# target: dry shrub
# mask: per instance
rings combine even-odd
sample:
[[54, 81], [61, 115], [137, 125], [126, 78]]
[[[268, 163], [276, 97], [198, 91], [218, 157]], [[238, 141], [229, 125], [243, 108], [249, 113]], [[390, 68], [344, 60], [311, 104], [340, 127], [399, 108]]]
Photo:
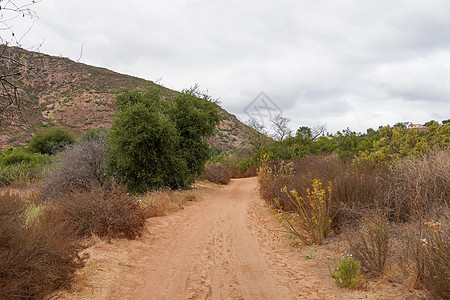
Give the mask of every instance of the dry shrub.
[[419, 275], [423, 280], [424, 287], [434, 299], [450, 299], [450, 245], [449, 214], [445, 219], [445, 223], [429, 221], [425, 223], [426, 229], [424, 236], [421, 240], [422, 244], [420, 250], [424, 259], [423, 269], [420, 269], [423, 273]]
[[314, 178], [320, 179], [322, 182], [333, 181], [333, 201], [335, 204], [344, 203], [347, 208], [355, 209], [368, 208], [374, 208], [381, 198], [380, 192], [386, 183], [386, 173], [384, 169], [369, 169], [358, 167], [350, 163], [339, 160], [336, 154], [330, 155], [321, 155], [308, 157], [294, 161], [295, 176], [294, 180], [296, 189], [304, 190]]
[[332, 215], [336, 215], [333, 224], [333, 230], [338, 231], [342, 225], [354, 225], [358, 223], [363, 214], [363, 211], [369, 208], [375, 208], [383, 197], [387, 174], [384, 169], [367, 169], [359, 168], [351, 164], [339, 160], [336, 154], [331, 155], [320, 155], [302, 158], [287, 163], [279, 162], [264, 162], [260, 169], [258, 180], [260, 189], [260, 193], [265, 200], [272, 204], [274, 199], [278, 198], [284, 209], [291, 210], [293, 209], [287, 196], [280, 191], [285, 187], [289, 190], [295, 190], [299, 192], [302, 197], [308, 196], [305, 193], [311, 184], [312, 180], [318, 179], [322, 182], [327, 182], [331, 181], [333, 185], [332, 203], [333, 209]]
[[389, 254], [390, 244], [389, 224], [387, 218], [382, 212], [378, 211], [378, 212], [369, 214], [364, 217], [361, 228], [356, 234], [347, 236], [347, 240], [349, 244], [350, 250], [354, 257], [361, 262], [362, 266], [372, 273], [379, 275], [383, 274], [385, 265]]
[[287, 163], [273, 162], [264, 162], [259, 175], [260, 191], [262, 196], [269, 202], [278, 197], [283, 204], [287, 199], [278, 192], [286, 186], [290, 190], [304, 191], [309, 187], [311, 180], [316, 178], [324, 182], [333, 181], [333, 202], [336, 208], [339, 203], [344, 203], [346, 207], [340, 212], [358, 215], [362, 212], [380, 207], [389, 210], [389, 220], [404, 221], [413, 220], [443, 205], [449, 205], [450, 193], [450, 150], [444, 151], [437, 151], [420, 158], [406, 159], [395, 164], [389, 169], [383, 166], [376, 168], [367, 168], [340, 161], [335, 154], [331, 155], [321, 155], [302, 158], [288, 163], [290, 167], [288, 171], [283, 169]]
[[106, 157], [106, 152], [104, 147], [105, 139], [93, 139], [85, 140], [76, 145], [68, 146], [61, 155], [58, 163], [45, 180], [43, 188], [43, 194], [46, 199], [55, 199], [64, 195], [65, 193], [80, 190], [88, 191], [89, 189], [101, 186], [105, 183], [104, 173]]
[[102, 237], [106, 236], [110, 238], [115, 237], [133, 239], [142, 235], [145, 227], [145, 213], [137, 199], [127, 196], [126, 191], [126, 187], [115, 185], [109, 189], [100, 187], [94, 188], [89, 191], [75, 191], [67, 194], [59, 199], [55, 204], [57, 212], [80, 227], [80, 234], [84, 236], [89, 236], [94, 234]]
[[399, 221], [407, 221], [417, 219], [428, 212], [436, 210], [437, 207], [448, 206], [448, 199], [450, 199], [450, 150], [434, 152], [420, 158], [416, 158], [406, 159], [392, 166], [390, 182], [390, 186], [386, 190], [388, 191], [386, 205], [390, 208], [395, 219]]
[[202, 180], [207, 180], [214, 183], [221, 184], [225, 185], [229, 183], [231, 179], [231, 174], [228, 168], [223, 165], [214, 164], [210, 164], [205, 167], [205, 171], [203, 175], [199, 178]]
[[25, 225], [25, 213], [27, 204], [11, 194], [6, 194], [0, 197], [0, 299], [40, 299], [48, 297], [57, 290], [68, 286], [73, 279], [76, 270], [84, 265], [84, 258], [78, 255], [85, 247], [77, 237], [77, 228], [62, 219], [57, 215], [50, 211], [42, 213], [31, 222]]
[[[391, 267], [389, 271], [390, 278], [394, 275], [397, 282], [403, 282], [409, 286], [416, 289], [424, 289], [431, 295], [431, 299], [450, 299], [450, 279], [449, 275], [450, 265], [450, 251], [449, 247], [450, 239], [450, 207], [444, 206], [437, 210], [429, 213], [421, 220], [415, 220], [407, 223], [405, 222], [393, 224], [393, 228], [391, 238], [392, 243], [390, 257]], [[396, 270], [391, 270], [393, 265]]]
[[285, 163], [284, 161], [278, 162], [274, 162], [264, 161], [258, 169], [258, 176], [259, 192], [263, 199], [267, 201], [270, 205], [274, 205], [276, 201], [283, 209], [288, 210], [294, 209], [294, 206], [291, 200], [289, 199], [289, 195], [282, 191], [286, 188], [292, 190], [292, 183], [294, 175], [293, 163]]
[[410, 272], [414, 275], [413, 288], [425, 288], [433, 299], [450, 299], [450, 279], [449, 275], [450, 265], [450, 249], [449, 245], [450, 241], [450, 208], [441, 206], [440, 211], [429, 215], [426, 219], [432, 221], [417, 221], [411, 224], [409, 232], [402, 237], [403, 246], [400, 253], [407, 264]]
[[194, 201], [198, 201], [200, 196], [198, 195], [197, 191], [193, 190], [185, 191], [174, 191], [167, 189], [155, 190], [157, 191], [150, 192], [140, 197], [140, 201], [145, 212], [146, 217], [150, 217], [165, 216], [172, 212], [179, 211], [177, 210], [184, 208], [187, 202]]
[[259, 165], [254, 165], [244, 170], [242, 170], [236, 165], [232, 165], [227, 167], [229, 168], [231, 174], [231, 178], [244, 178], [253, 177], [257, 176]]
[[244, 178], [253, 177], [257, 176], [258, 166], [254, 165], [250, 167], [242, 172], [241, 173], [241, 177], [239, 178]]

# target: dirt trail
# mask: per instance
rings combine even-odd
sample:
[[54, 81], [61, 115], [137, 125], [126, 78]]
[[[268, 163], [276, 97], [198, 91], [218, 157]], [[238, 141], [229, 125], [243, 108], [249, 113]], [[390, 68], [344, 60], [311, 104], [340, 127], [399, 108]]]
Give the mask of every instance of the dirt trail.
[[[96, 265], [104, 271], [101, 287], [93, 288], [90, 295], [83, 294], [82, 298], [97, 299], [391, 299], [391, 297], [368, 297], [367, 293], [362, 291], [350, 291], [336, 287], [332, 280], [327, 267], [330, 257], [316, 249], [315, 258], [309, 261], [304, 258], [305, 249], [297, 250], [274, 238], [274, 234], [267, 229], [277, 225], [262, 199], [258, 196], [256, 178], [234, 180], [223, 189], [209, 189], [204, 192], [202, 201], [169, 216], [149, 219], [149, 230], [142, 239], [116, 245], [113, 250], [109, 249], [107, 261], [116, 263], [115, 267]], [[394, 299], [402, 299], [396, 295], [390, 295]], [[68, 297], [74, 299], [75, 295]]]

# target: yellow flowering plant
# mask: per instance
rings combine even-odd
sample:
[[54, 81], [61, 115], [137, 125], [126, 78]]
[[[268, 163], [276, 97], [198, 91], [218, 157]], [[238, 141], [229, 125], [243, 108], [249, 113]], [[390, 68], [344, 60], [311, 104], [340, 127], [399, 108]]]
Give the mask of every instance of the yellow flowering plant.
[[297, 236], [304, 244], [322, 244], [324, 238], [332, 232], [331, 226], [332, 220], [337, 212], [332, 213], [332, 198], [331, 200], [332, 185], [331, 180], [326, 188], [322, 188], [322, 182], [318, 179], [312, 180], [312, 189], [308, 188], [302, 197], [295, 189], [288, 192], [286, 187], [281, 190], [286, 193], [293, 205], [294, 209], [293, 213], [284, 212], [282, 207], [277, 199], [275, 201], [275, 206], [278, 210], [277, 218], [287, 233]]

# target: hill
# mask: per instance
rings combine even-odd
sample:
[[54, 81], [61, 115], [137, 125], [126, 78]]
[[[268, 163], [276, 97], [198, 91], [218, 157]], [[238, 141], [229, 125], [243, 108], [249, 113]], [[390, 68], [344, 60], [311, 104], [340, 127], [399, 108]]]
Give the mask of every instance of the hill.
[[[147, 80], [114, 72], [104, 68], [96, 67], [73, 61], [63, 57], [57, 57], [9, 46], [6, 50], [7, 55], [2, 58], [2, 65], [7, 65], [9, 60], [4, 57], [20, 59], [23, 63], [20, 79], [15, 84], [24, 90], [32, 103], [24, 112], [26, 121], [16, 121], [0, 131], [0, 148], [24, 144], [34, 133], [44, 129], [56, 126], [65, 128], [77, 136], [90, 129], [103, 127], [108, 129], [111, 125], [116, 111], [114, 107], [115, 98], [120, 91], [127, 88], [144, 88], [148, 86], [159, 86], [169, 98], [179, 92], [171, 90]], [[218, 133], [216, 137], [209, 140], [210, 144], [222, 152], [232, 150], [239, 151], [243, 148], [249, 128], [226, 110], [221, 109], [223, 120], [218, 127]]]

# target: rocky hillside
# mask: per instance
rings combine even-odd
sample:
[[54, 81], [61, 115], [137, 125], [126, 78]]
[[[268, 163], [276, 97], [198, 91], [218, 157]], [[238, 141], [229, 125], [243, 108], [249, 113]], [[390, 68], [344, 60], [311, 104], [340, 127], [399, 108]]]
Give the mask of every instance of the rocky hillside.
[[[51, 56], [40, 53], [32, 52], [17, 48], [8, 48], [8, 56], [20, 59], [24, 64], [20, 80], [16, 82], [26, 93], [32, 102], [25, 114], [26, 124], [17, 121], [6, 128], [2, 128], [0, 135], [0, 149], [13, 145], [24, 144], [35, 132], [56, 126], [66, 128], [76, 135], [80, 135], [87, 130], [100, 127], [109, 128], [112, 124], [115, 111], [113, 104], [116, 96], [121, 89], [130, 88], [143, 88], [147, 86], [156, 85], [154, 82], [131, 76], [117, 73], [106, 69], [75, 62], [67, 58]], [[218, 135], [209, 141], [212, 145], [221, 151], [240, 150], [244, 146], [246, 133], [249, 129], [233, 115], [222, 109], [223, 120], [218, 127]], [[169, 98], [178, 92], [161, 87]], [[8, 64], [7, 60], [1, 63]]]

